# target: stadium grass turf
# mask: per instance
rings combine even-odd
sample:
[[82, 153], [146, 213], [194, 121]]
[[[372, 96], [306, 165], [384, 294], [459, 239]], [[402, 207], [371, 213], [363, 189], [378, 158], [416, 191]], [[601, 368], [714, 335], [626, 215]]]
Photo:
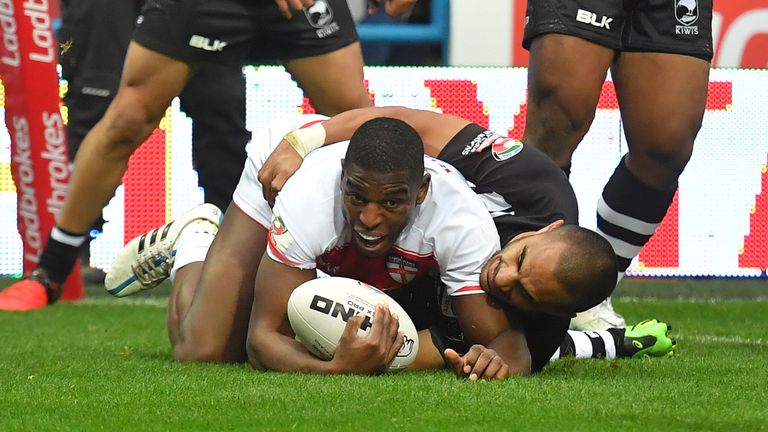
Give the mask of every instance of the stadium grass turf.
[[5, 431], [116, 431], [311, 430], [353, 431], [406, 430], [566, 430], [570, 431], [625, 430], [765, 430], [768, 426], [768, 339], [768, 300], [653, 299], [629, 297], [615, 299], [615, 304], [630, 322], [654, 316], [672, 323], [680, 354], [673, 358], [634, 360], [560, 360], [535, 377], [499, 382], [476, 383], [459, 380], [444, 371], [371, 377], [301, 375], [255, 372], [245, 365], [194, 365], [173, 363], [165, 331], [165, 306], [162, 294], [136, 296], [136, 300], [116, 300], [93, 294], [84, 302], [57, 305], [37, 312], [0, 314], [0, 401], [0, 430]]

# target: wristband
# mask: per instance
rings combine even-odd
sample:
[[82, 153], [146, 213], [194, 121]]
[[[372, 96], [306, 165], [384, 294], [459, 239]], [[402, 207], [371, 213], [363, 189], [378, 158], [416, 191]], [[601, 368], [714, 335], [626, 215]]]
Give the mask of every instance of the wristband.
[[308, 127], [290, 132], [283, 137], [299, 155], [303, 158], [312, 151], [323, 146], [326, 137], [326, 133], [325, 129], [321, 123], [317, 123]]

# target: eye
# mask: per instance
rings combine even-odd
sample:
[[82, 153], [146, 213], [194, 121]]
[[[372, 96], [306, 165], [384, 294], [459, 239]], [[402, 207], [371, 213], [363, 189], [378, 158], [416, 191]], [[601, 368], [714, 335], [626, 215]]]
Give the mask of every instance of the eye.
[[383, 202], [383, 206], [388, 209], [394, 209], [398, 207], [401, 203], [399, 200], [390, 199]]
[[353, 205], [359, 206], [360, 205], [364, 205], [365, 203], [365, 198], [360, 195], [356, 193], [352, 192], [346, 194], [347, 200]]

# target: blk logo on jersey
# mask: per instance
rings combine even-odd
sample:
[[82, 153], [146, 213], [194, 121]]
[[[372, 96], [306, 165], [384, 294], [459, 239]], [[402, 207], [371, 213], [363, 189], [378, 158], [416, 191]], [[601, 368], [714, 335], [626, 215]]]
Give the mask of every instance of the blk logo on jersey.
[[607, 30], [611, 30], [610, 25], [613, 20], [614, 19], [607, 16], [603, 16], [598, 19], [598, 14], [582, 9], [578, 9], [576, 17], [577, 21], [588, 24], [600, 28], [604, 28]]
[[386, 266], [391, 278], [395, 281], [401, 284], [406, 284], [412, 281], [416, 276], [418, 272], [418, 268], [416, 263], [405, 258], [399, 255], [388, 255], [385, 260]]
[[699, 15], [698, 0], [673, 0], [675, 7], [675, 19], [682, 25], [675, 25], [675, 35], [699, 35], [698, 26], [693, 25], [698, 19]]
[[209, 38], [199, 35], [192, 35], [189, 42], [189, 46], [207, 51], [216, 52], [222, 52], [227, 45], [227, 42], [219, 40], [212, 40]]

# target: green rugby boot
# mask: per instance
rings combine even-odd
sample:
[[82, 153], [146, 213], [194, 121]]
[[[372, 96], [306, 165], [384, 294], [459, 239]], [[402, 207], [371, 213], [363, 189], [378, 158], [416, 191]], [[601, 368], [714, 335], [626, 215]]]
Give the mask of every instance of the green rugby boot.
[[623, 347], [625, 351], [626, 357], [638, 358], [649, 357], [661, 357], [674, 355], [676, 348], [676, 341], [668, 336], [671, 326], [655, 319], [649, 319], [628, 327], [625, 330]]

